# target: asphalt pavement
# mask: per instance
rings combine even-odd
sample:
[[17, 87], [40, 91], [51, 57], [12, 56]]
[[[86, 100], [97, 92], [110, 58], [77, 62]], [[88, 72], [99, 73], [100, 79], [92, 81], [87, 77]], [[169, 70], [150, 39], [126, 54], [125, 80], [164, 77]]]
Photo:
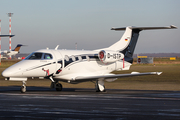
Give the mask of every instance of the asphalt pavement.
[[45, 87], [27, 87], [27, 93], [20, 93], [20, 87], [16, 86], [6, 86], [4, 87], [0, 87], [0, 119], [39, 119], [44, 119], [42, 120], [50, 119], [57, 120], [82, 119], [86, 119], [91, 120], [98, 119], [107, 120], [105, 119], [124, 120], [130, 120], [128, 119], [137, 120], [176, 120], [180, 119], [180, 91], [164, 91], [142, 90], [133, 90], [111, 89], [107, 89], [107, 91], [102, 93], [97, 91], [96, 93], [94, 89], [90, 89], [70, 88], [65, 88], [60, 92], [55, 91], [54, 89], [50, 89]]

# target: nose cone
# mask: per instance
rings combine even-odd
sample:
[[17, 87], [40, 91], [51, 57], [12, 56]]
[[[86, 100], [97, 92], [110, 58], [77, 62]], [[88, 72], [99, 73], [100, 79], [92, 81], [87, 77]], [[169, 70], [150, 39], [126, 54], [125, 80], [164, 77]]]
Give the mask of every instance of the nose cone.
[[8, 70], [5, 70], [2, 72], [2, 76], [5, 77], [10, 77], [10, 74]]
[[17, 75], [16, 71], [17, 72], [18, 71], [10, 67], [6, 69], [2, 72], [2, 76], [5, 77], [12, 77]]
[[3, 71], [2, 74], [3, 77], [16, 77], [23, 74], [22, 73], [22, 72], [20, 67], [18, 67], [18, 63], [17, 63], [13, 65]]

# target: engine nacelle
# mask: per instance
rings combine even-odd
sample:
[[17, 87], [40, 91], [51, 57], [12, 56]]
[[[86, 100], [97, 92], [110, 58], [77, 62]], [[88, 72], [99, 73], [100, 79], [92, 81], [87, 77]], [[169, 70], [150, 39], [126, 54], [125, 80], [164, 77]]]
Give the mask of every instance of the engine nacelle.
[[101, 61], [106, 64], [109, 63], [110, 63], [120, 60], [124, 58], [124, 54], [114, 51], [105, 50], [107, 51], [103, 50], [101, 50], [98, 54], [98, 56], [100, 60]]

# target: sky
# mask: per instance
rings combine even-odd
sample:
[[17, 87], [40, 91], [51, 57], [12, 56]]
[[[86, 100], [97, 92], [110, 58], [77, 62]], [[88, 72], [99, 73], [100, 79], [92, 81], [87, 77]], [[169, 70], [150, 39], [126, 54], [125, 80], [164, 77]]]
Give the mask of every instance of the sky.
[[[12, 34], [16, 35], [12, 39], [12, 49], [18, 44], [28, 45], [27, 46], [23, 46], [20, 51], [22, 53], [30, 53], [37, 50], [47, 48], [54, 49], [58, 44], [60, 49], [76, 49], [75, 45], [77, 42], [77, 49], [91, 50], [103, 48], [108, 47], [119, 40], [125, 31], [117, 31], [109, 30], [113, 27], [122, 27], [131, 26], [146, 27], [165, 26], [174, 25], [178, 27], [178, 29], [164, 30], [151, 30], [141, 31], [135, 50], [135, 53], [180, 53], [180, 6], [180, 0], [134, 0], [86, 0], [0, 0], [0, 8], [1, 30], [1, 34], [9, 34], [9, 19], [7, 13], [13, 13], [12, 20]], [[1, 40], [2, 50], [9, 50], [9, 38], [2, 38]]]

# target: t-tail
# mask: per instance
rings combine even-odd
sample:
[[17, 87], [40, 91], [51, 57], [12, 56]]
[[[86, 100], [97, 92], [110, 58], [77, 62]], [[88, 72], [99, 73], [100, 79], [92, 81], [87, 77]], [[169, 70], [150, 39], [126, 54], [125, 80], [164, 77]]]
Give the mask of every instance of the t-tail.
[[133, 60], [132, 58], [136, 45], [139, 35], [140, 31], [145, 30], [163, 29], [176, 29], [177, 27], [173, 25], [165, 27], [136, 27], [132, 26], [120, 28], [113, 28], [110, 30], [114, 30], [118, 31], [121, 30], [125, 30], [125, 32], [120, 40], [109, 47], [105, 49], [107, 50], [111, 50], [119, 52], [124, 54], [124, 56], [125, 60], [131, 62], [132, 64]]
[[19, 53], [19, 51], [22, 45], [23, 46], [25, 45], [19, 44], [15, 47], [15, 49], [11, 51], [18, 51]]

